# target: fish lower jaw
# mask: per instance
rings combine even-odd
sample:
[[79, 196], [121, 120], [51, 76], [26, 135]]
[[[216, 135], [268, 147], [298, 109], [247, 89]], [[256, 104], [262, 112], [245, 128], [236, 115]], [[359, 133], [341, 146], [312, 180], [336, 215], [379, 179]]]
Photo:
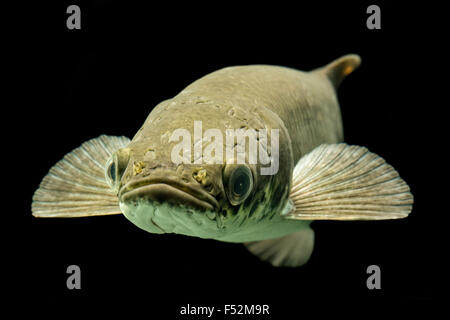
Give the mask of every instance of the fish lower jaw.
[[148, 232], [157, 234], [166, 233], [174, 233], [203, 238], [215, 239], [226, 231], [217, 226], [221, 224], [216, 221], [220, 220], [220, 216], [218, 212], [210, 210], [199, 210], [182, 205], [178, 205], [166, 202], [162, 203], [146, 199], [141, 198], [125, 202], [120, 202], [120, 207], [126, 218], [140, 228]]
[[186, 191], [165, 183], [153, 183], [155, 184], [150, 184], [136, 188], [121, 194], [121, 202], [131, 202], [137, 199], [146, 199], [150, 201], [154, 201], [160, 203], [170, 203], [176, 205], [181, 205], [193, 208], [199, 210], [214, 210], [217, 206], [217, 202], [209, 197], [203, 196], [200, 198], [192, 192]]

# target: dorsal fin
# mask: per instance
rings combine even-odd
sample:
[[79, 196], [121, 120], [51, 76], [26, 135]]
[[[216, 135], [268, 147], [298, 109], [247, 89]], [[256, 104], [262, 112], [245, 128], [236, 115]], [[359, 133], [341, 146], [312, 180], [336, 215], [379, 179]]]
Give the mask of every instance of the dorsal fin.
[[335, 88], [337, 89], [344, 78], [354, 71], [361, 63], [361, 59], [359, 55], [355, 54], [350, 54], [343, 56], [322, 67], [313, 71], [314, 72], [324, 73], [327, 77], [332, 83]]

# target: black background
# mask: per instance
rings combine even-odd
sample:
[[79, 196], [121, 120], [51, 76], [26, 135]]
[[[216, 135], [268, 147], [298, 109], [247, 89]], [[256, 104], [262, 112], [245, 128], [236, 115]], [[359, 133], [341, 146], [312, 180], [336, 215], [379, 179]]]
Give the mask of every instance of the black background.
[[[5, 262], [15, 273], [5, 277], [12, 281], [20, 299], [38, 302], [46, 311], [62, 305], [69, 310], [95, 308], [102, 311], [123, 308], [142, 312], [146, 318], [184, 318], [178, 315], [181, 306], [192, 304], [219, 308], [225, 304], [269, 304], [272, 318], [277, 319], [292, 315], [299, 319], [304, 311], [346, 311], [365, 305], [365, 313], [392, 305], [427, 305], [433, 297], [431, 273], [434, 268], [431, 233], [431, 212], [425, 197], [427, 187], [417, 146], [426, 142], [419, 132], [423, 131], [421, 85], [417, 80], [416, 66], [421, 57], [421, 29], [410, 22], [416, 13], [408, 11], [408, 7], [381, 2], [364, 2], [333, 5], [322, 2], [311, 4], [256, 3], [252, 5], [227, 2], [201, 5], [171, 3], [164, 7], [151, 4], [113, 3], [106, 1], [62, 2], [37, 6], [31, 13], [31, 27], [27, 29], [27, 50], [22, 52], [23, 83], [27, 88], [16, 97], [28, 101], [11, 111], [20, 122], [15, 131], [21, 134], [14, 152], [15, 163], [7, 170], [15, 176], [10, 184], [17, 197], [11, 208], [21, 227], [6, 244], [12, 257]], [[341, 84], [339, 95], [347, 143], [366, 146], [396, 168], [410, 186], [415, 198], [414, 210], [407, 219], [375, 222], [314, 222], [313, 227], [316, 233], [315, 249], [308, 264], [299, 268], [274, 268], [248, 253], [244, 246], [176, 235], [153, 235], [140, 230], [122, 216], [111, 216], [76, 219], [37, 219], [31, 216], [31, 198], [48, 169], [70, 151], [85, 141], [103, 134], [133, 136], [153, 107], [163, 100], [175, 95], [191, 82], [208, 73], [227, 66], [251, 64], [272, 64], [307, 70], [321, 66], [347, 53], [358, 53], [362, 58], [362, 66]], [[66, 29], [66, 6], [76, 3], [81, 7], [82, 30]], [[82, 290], [66, 289], [66, 268], [73, 263], [81, 267]], [[372, 3], [381, 5], [382, 30], [368, 30], [366, 8]], [[381, 268], [381, 290], [368, 290], [366, 268], [373, 263]]]

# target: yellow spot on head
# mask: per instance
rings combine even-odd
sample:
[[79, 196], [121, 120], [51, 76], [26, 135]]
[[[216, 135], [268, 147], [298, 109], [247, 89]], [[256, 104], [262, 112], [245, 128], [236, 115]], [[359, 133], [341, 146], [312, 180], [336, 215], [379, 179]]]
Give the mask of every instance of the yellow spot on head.
[[202, 183], [202, 181], [204, 181], [207, 175], [207, 173], [205, 169], [201, 169], [199, 170], [194, 172], [193, 176], [197, 182]]
[[146, 166], [144, 162], [142, 161], [137, 161], [139, 162], [134, 162], [133, 167], [133, 174], [136, 175], [141, 173], [145, 167]]

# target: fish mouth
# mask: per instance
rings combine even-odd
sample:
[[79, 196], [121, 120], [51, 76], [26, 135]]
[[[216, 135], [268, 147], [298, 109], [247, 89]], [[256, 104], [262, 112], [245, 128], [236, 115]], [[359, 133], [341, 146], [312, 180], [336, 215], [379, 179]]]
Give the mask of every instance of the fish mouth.
[[118, 196], [122, 202], [126, 202], [141, 198], [151, 200], [162, 203], [165, 202], [181, 205], [185, 205], [191, 207], [202, 210], [216, 210], [219, 206], [218, 201], [211, 195], [200, 187], [196, 187], [173, 180], [169, 179], [158, 179], [150, 178], [134, 182], [129, 182], [120, 189]]

